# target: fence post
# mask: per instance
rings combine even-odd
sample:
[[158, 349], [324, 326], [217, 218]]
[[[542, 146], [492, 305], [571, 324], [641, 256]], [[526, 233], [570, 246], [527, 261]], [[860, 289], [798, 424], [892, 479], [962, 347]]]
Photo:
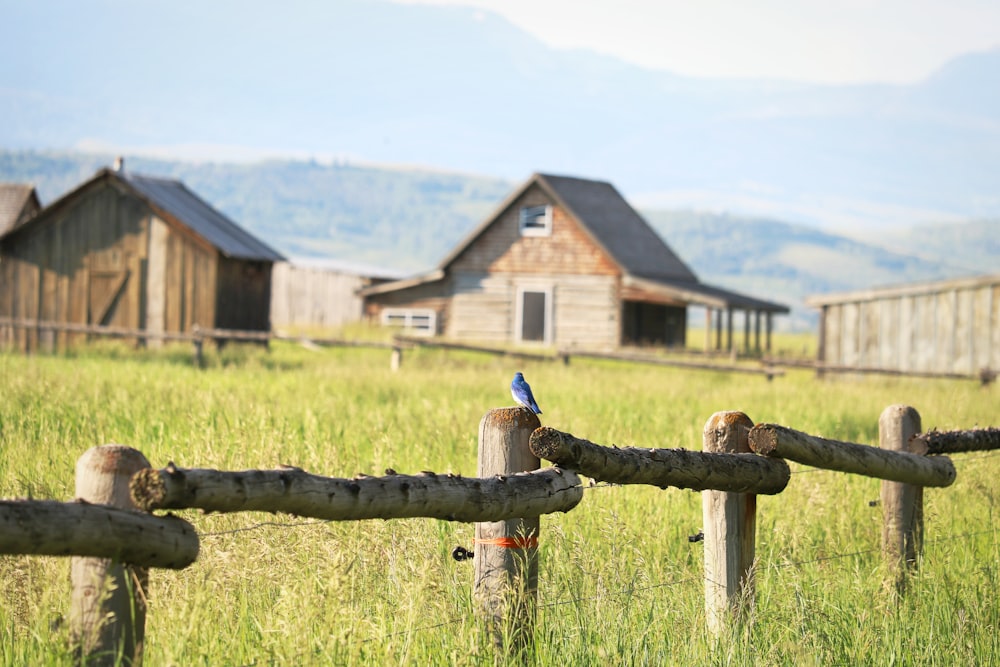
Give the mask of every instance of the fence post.
[[[755, 547], [756, 495], [708, 490], [702, 492], [703, 514], [706, 621], [710, 634], [718, 639], [733, 619], [742, 619], [753, 604], [755, 595], [753, 572]], [[714, 413], [706, 423], [703, 433], [703, 451], [708, 452], [741, 453], [749, 452], [748, 432], [755, 425], [748, 416], [739, 411]]]
[[[87, 665], [141, 665], [144, 636], [148, 574], [147, 569], [122, 565], [113, 559], [73, 557], [71, 561], [72, 596], [70, 614], [70, 630], [75, 649]], [[131, 447], [110, 444], [90, 448], [78, 460], [76, 466], [76, 497], [85, 501], [127, 509], [136, 509], [130, 498], [129, 481], [133, 474], [151, 466], [145, 456]]]
[[[529, 656], [532, 648], [536, 609], [538, 568], [537, 546], [540, 524], [539, 517], [475, 523], [474, 572], [474, 596], [496, 647], [515, 655]], [[525, 407], [491, 409], [482, 418], [479, 429], [478, 477], [506, 476], [515, 473], [538, 469], [541, 461], [529, 450], [529, 439], [533, 431], [540, 426], [539, 418]]]
[[390, 369], [393, 371], [397, 371], [400, 369], [402, 362], [402, 351], [401, 347], [397, 346], [392, 347], [390, 362]]
[[[905, 590], [907, 570], [915, 568], [923, 547], [923, 487], [899, 482], [882, 481], [880, 495], [883, 518], [882, 541], [882, 553], [897, 593], [902, 594]], [[914, 408], [903, 405], [891, 405], [883, 411], [879, 419], [879, 446], [883, 449], [923, 455], [927, 450], [925, 442], [913, 437], [921, 432], [921, 417]]]

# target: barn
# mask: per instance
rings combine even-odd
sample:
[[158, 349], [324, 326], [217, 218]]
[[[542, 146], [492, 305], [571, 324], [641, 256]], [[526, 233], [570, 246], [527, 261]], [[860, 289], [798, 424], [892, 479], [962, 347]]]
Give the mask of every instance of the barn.
[[806, 303], [820, 310], [818, 359], [822, 365], [845, 369], [880, 370], [906, 374], [979, 376], [1000, 370], [1000, 275], [988, 275], [808, 297]]
[[[772, 315], [790, 312], [786, 306], [701, 283], [692, 270], [679, 258], [609, 182], [538, 173], [533, 175], [445, 257], [436, 269], [417, 276], [363, 289], [366, 317], [384, 324], [402, 326], [413, 332], [471, 341], [538, 344], [581, 349], [612, 349], [625, 345], [683, 346], [686, 342], [688, 305], [705, 306], [709, 323], [715, 315], [716, 347], [721, 347], [723, 320], [727, 323], [726, 349], [732, 349], [733, 311], [743, 311], [749, 342], [749, 322], [755, 317], [755, 349], [760, 350], [760, 325], [763, 317], [767, 332], [765, 346], [769, 347]], [[705, 347], [709, 347], [713, 326], [706, 326]]]
[[[283, 257], [202, 200], [179, 181], [133, 174], [117, 168], [104, 170], [0, 237], [0, 317], [90, 325], [103, 325], [154, 332], [190, 332], [194, 327], [262, 331], [270, 329], [271, 266]], [[56, 333], [9, 328], [4, 337], [30, 350], [39, 343], [50, 346]]]
[[41, 209], [40, 201], [34, 188], [31, 184], [9, 183], [0, 183], [0, 235], [24, 223]]

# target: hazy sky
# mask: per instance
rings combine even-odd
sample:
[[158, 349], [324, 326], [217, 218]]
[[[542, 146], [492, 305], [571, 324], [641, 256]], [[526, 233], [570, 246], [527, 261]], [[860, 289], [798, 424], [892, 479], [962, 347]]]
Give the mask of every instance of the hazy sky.
[[732, 77], [764, 77], [824, 83], [872, 82], [909, 83], [922, 79], [958, 54], [1000, 47], [1000, 0], [395, 0], [408, 3], [460, 5], [492, 10], [553, 47], [593, 49], [639, 65], [695, 76]]

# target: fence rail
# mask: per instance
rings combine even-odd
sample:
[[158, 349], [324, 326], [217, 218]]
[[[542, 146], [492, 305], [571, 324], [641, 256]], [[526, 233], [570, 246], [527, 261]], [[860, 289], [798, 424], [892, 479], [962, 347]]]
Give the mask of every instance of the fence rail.
[[414, 475], [361, 476], [350, 479], [323, 477], [294, 468], [229, 472], [209, 469], [183, 469], [170, 466], [162, 470], [146, 469], [133, 476], [130, 483], [132, 499], [136, 506], [148, 511], [160, 509], [201, 509], [208, 512], [260, 511], [339, 521], [374, 519], [425, 518], [467, 522], [495, 521], [569, 511], [579, 503], [583, 494], [579, 478], [575, 472], [554, 467], [491, 478], [465, 478], [456, 475], [425, 472]]
[[[933, 450], [956, 452], [1000, 449], [1000, 429], [921, 434], [919, 415], [907, 406], [889, 406], [879, 418], [879, 448], [813, 436], [772, 424], [758, 424], [740, 412], [717, 412], [704, 424], [702, 450], [604, 447], [555, 429], [541, 427], [536, 416], [524, 408], [491, 409], [480, 422], [478, 477], [472, 478], [427, 472], [410, 475], [359, 476], [351, 479], [320, 477], [292, 467], [270, 470], [228, 471], [151, 467], [141, 452], [117, 444], [87, 450], [77, 463], [77, 496], [88, 502], [0, 501], [0, 553], [73, 555], [72, 632], [88, 664], [112, 664], [116, 655], [129, 664], [140, 655], [145, 621], [146, 567], [183, 568], [198, 555], [198, 537], [191, 525], [174, 516], [159, 517], [128, 510], [195, 509], [217, 512], [252, 511], [280, 512], [329, 520], [422, 517], [475, 523], [473, 596], [497, 648], [511, 655], [530, 651], [537, 606], [538, 546], [542, 514], [571, 511], [580, 504], [584, 492], [578, 473], [601, 481], [703, 490], [706, 626], [719, 637], [730, 624], [747, 619], [754, 597], [756, 494], [777, 494], [787, 486], [790, 473], [785, 458], [828, 469], [882, 478], [883, 552], [897, 590], [903, 593], [908, 572], [917, 566], [923, 545], [922, 487], [950, 485], [956, 475], [950, 459], [926, 454]], [[542, 457], [560, 466], [540, 469]], [[106, 589], [116, 592], [110, 596], [96, 594]]]
[[194, 563], [199, 551], [199, 541], [194, 527], [188, 522], [173, 516], [159, 517], [148, 514], [78, 501], [64, 502], [49, 500], [0, 500], [0, 553], [61, 556], [72, 555], [114, 559], [144, 567], [182, 569]]

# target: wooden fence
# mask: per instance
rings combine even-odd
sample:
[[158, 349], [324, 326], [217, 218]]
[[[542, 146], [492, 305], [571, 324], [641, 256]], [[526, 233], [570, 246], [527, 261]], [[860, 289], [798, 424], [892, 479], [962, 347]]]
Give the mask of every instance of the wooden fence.
[[[23, 329], [35, 332], [34, 338], [27, 339], [25, 351], [30, 351], [41, 344], [43, 332], [132, 339], [143, 345], [151, 341], [179, 341], [192, 343], [194, 364], [204, 366], [204, 343], [253, 342], [268, 344], [271, 340], [292, 341], [307, 347], [359, 347], [391, 350], [390, 367], [396, 371], [402, 366], [404, 350], [419, 347], [476, 352], [529, 361], [556, 361], [568, 365], [572, 358], [611, 360], [689, 369], [765, 376], [768, 381], [785, 374], [784, 368], [808, 368], [816, 371], [817, 375], [843, 373], [878, 374], [939, 379], [975, 379], [986, 385], [996, 380], [997, 372], [986, 367], [973, 374], [909, 371], [873, 367], [841, 366], [810, 360], [798, 360], [767, 357], [756, 359], [757, 365], [703, 361], [704, 353], [696, 358], [678, 358], [625, 350], [610, 352], [579, 350], [560, 350], [552, 354], [478, 345], [435, 339], [398, 335], [391, 341], [366, 341], [337, 338], [321, 338], [285, 334], [274, 331], [252, 331], [200, 328], [196, 326], [190, 332], [154, 332], [138, 329], [38, 320], [0, 317], [0, 344], [12, 337], [4, 335], [4, 330]], [[54, 337], [48, 344], [53, 349], [60, 345]], [[728, 359], [736, 360], [735, 356], [727, 354]]]
[[[922, 488], [950, 486], [957, 474], [950, 460], [940, 454], [1000, 449], [1000, 429], [920, 433], [920, 416], [913, 408], [897, 405], [886, 408], [879, 419], [879, 447], [830, 440], [772, 424], [755, 424], [744, 413], [718, 412], [704, 426], [702, 451], [602, 446], [549, 427], [541, 427], [536, 415], [523, 408], [491, 409], [480, 422], [477, 478], [427, 472], [341, 479], [316, 476], [294, 467], [232, 472], [202, 469], [152, 468], [140, 451], [120, 445], [94, 446], [80, 457], [76, 471], [76, 501], [18, 500], [0, 502], [0, 554], [72, 555], [70, 628], [76, 647], [88, 664], [139, 663], [142, 653], [148, 568], [184, 568], [196, 560], [200, 543], [192, 525], [177, 517], [151, 515], [154, 510], [199, 509], [209, 512], [266, 511], [337, 521], [423, 517], [475, 523], [474, 597], [497, 648], [514, 654], [530, 650], [536, 612], [540, 516], [554, 512], [568, 512], [579, 504], [584, 493], [579, 474], [604, 482], [684, 488], [703, 492], [706, 617], [709, 631], [717, 637], [754, 604], [755, 495], [780, 493], [790, 480], [789, 460], [815, 467], [882, 478], [883, 551], [896, 591], [904, 593], [907, 571], [915, 567], [923, 544]], [[543, 457], [556, 467], [539, 468]]]

